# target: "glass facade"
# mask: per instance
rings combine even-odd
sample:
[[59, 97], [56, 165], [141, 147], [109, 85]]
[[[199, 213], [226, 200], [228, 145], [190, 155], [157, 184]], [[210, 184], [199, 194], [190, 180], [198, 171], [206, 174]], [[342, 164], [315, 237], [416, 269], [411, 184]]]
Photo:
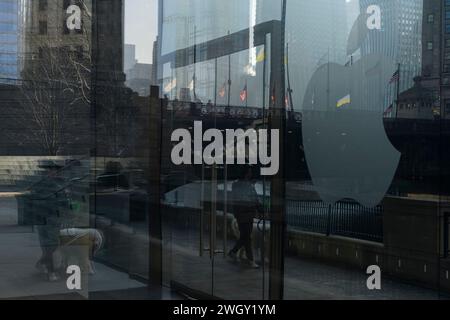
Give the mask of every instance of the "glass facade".
[[18, 77], [19, 67], [18, 63], [19, 61], [18, 52], [19, 54], [20, 36], [19, 30], [20, 28], [20, 15], [19, 4], [17, 0], [2, 0], [0, 3], [0, 67], [0, 82], [5, 83], [14, 81]]
[[0, 173], [0, 298], [181, 299], [186, 297], [255, 300], [284, 299], [447, 299], [450, 293], [449, 118], [450, 106], [448, 0], [228, 0], [0, 0]]

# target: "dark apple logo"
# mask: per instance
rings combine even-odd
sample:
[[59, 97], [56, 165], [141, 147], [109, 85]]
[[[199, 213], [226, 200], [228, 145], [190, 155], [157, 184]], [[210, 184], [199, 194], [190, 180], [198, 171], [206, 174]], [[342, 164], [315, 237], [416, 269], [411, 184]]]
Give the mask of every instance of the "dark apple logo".
[[[307, 88], [303, 104], [303, 143], [308, 167], [314, 184], [322, 200], [330, 206], [342, 199], [349, 198], [357, 201], [366, 207], [373, 207], [379, 204], [387, 192], [397, 169], [401, 155], [388, 140], [383, 123], [387, 85], [396, 69], [395, 63], [391, 59], [378, 54], [370, 54], [346, 66], [330, 62], [321, 66], [312, 77]], [[359, 36], [365, 32], [351, 32], [359, 37], [356, 42], [361, 43], [365, 37]], [[356, 28], [365, 27], [359, 18], [355, 26]], [[351, 38], [349, 42], [356, 43]]]

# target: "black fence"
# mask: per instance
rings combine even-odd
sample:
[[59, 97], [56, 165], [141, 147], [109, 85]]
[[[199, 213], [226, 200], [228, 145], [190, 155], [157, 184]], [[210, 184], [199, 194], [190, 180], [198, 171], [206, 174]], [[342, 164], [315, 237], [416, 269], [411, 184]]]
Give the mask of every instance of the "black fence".
[[448, 212], [447, 211], [444, 215], [444, 258], [449, 258], [450, 256], [450, 213]]
[[321, 201], [308, 201], [286, 200], [286, 215], [288, 228], [329, 235], [335, 235], [377, 242], [383, 242], [383, 224], [382, 217], [383, 209], [381, 205], [374, 208], [366, 208], [353, 201], [341, 201], [332, 206], [327, 205]]

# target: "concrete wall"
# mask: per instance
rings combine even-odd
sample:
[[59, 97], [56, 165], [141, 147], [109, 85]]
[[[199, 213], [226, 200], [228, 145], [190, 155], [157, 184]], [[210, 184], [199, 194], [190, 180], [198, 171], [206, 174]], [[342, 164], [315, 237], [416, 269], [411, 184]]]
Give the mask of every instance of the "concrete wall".
[[293, 230], [288, 231], [288, 252], [297, 256], [302, 256], [319, 259], [324, 262], [337, 263], [349, 267], [361, 269], [365, 271], [368, 266], [375, 264], [380, 266], [383, 274], [435, 289], [439, 288], [450, 292], [450, 282], [449, 278], [450, 266], [450, 259], [441, 259], [443, 243], [441, 239], [442, 232], [439, 228], [440, 213], [447, 209], [434, 200], [418, 200], [395, 198], [387, 198], [384, 202], [384, 244], [333, 236], [328, 237], [324, 235], [309, 233]]

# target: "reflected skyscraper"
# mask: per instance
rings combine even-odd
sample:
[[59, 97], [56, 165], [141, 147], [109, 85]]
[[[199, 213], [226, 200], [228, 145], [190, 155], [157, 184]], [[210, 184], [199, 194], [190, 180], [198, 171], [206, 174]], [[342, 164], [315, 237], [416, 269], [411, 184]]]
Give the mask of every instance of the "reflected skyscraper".
[[362, 56], [371, 53], [380, 53], [388, 57], [392, 58], [394, 62], [400, 63], [400, 91], [404, 91], [412, 86], [414, 82], [413, 79], [421, 73], [422, 54], [422, 34], [423, 0], [360, 0], [360, 6], [361, 12], [366, 12], [368, 7], [372, 5], [378, 5], [381, 10], [381, 31], [370, 33], [362, 48], [361, 52]]
[[[161, 56], [172, 54], [178, 50], [189, 49], [183, 52], [183, 56], [177, 56], [171, 65], [167, 63], [160, 66], [163, 92], [173, 99], [180, 98], [180, 93], [189, 91], [191, 97], [204, 101], [219, 99], [219, 104], [228, 104], [227, 95], [221, 98], [217, 91], [229, 81], [229, 68], [231, 73], [230, 104], [239, 105], [243, 104], [239, 97], [239, 93], [247, 83], [248, 88], [252, 87], [254, 72], [247, 67], [251, 62], [256, 63], [256, 55], [255, 51], [240, 52], [232, 55], [219, 58], [217, 62], [217, 69], [213, 60], [200, 62], [199, 56], [203, 56], [208, 53], [201, 48], [201, 44], [247, 29], [251, 31], [247, 40], [250, 48], [253, 46], [253, 26], [257, 24], [257, 0], [237, 1], [239, 0], [225, 1], [216, 0], [207, 2], [195, 0], [181, 2], [173, 0], [160, 1], [161, 16], [160, 21]], [[178, 61], [188, 61], [189, 63], [181, 68], [177, 67]], [[255, 89], [249, 90], [254, 94], [250, 97], [255, 97]], [[256, 99], [249, 102], [256, 104]], [[217, 84], [215, 75], [217, 72]]]
[[289, 60], [292, 88], [294, 92], [293, 97], [294, 108], [297, 110], [302, 103], [306, 87], [316, 69], [321, 65], [331, 62], [345, 64], [347, 60], [346, 52], [347, 38], [347, 13], [345, 0], [299, 0], [297, 1], [289, 1], [287, 5], [286, 38], [286, 42], [289, 46]]
[[19, 26], [19, 5], [18, 0], [0, 0], [0, 83], [7, 83], [12, 81], [18, 77], [19, 67], [19, 59], [18, 55], [19, 49], [19, 32], [18, 34]]

